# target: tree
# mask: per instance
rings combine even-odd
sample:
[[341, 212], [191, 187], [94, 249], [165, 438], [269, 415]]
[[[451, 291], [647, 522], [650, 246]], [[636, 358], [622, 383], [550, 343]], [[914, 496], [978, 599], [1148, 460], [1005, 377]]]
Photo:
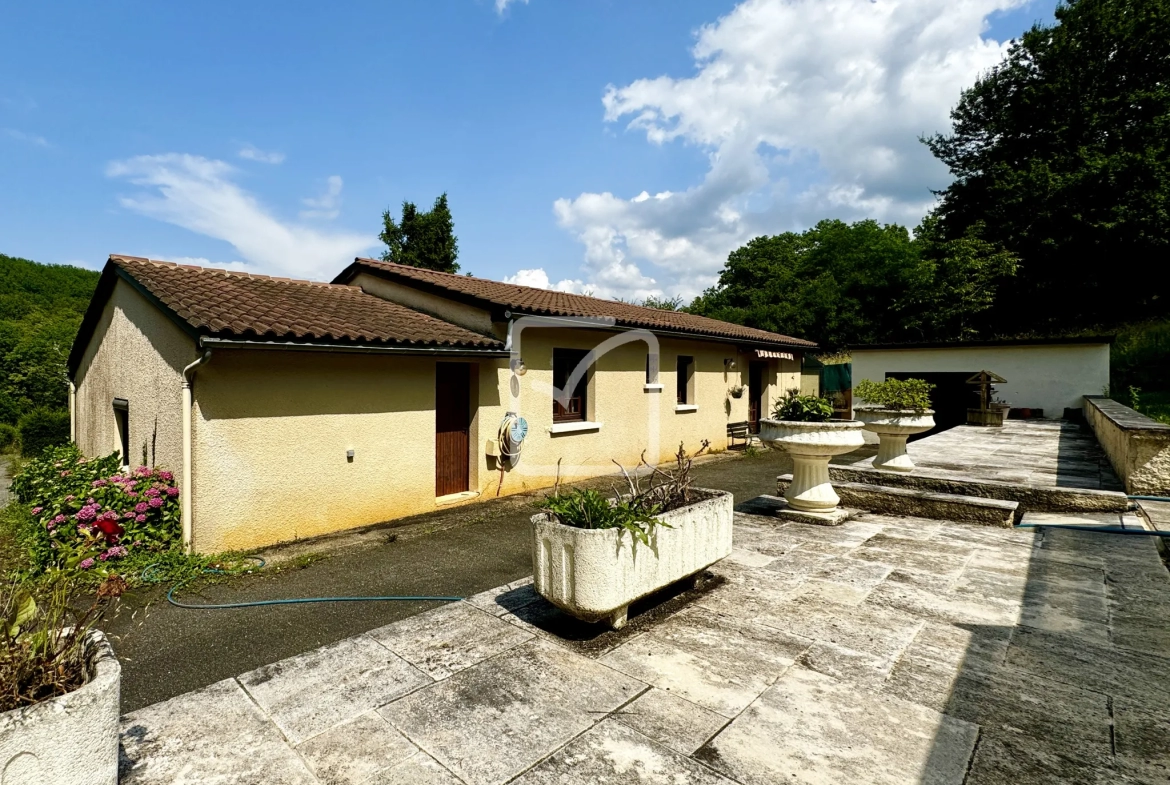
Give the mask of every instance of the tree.
[[983, 239], [1007, 249], [1020, 258], [1019, 281], [997, 298], [993, 312], [999, 332], [1056, 332], [1109, 325], [1170, 314], [1170, 174], [1170, 0], [1070, 0], [1056, 9], [1056, 26], [1035, 26], [1011, 47], [1004, 61], [964, 92], [952, 113], [953, 131], [923, 140], [956, 178], [941, 195], [939, 231], [952, 240], [962, 238], [975, 226]]
[[976, 229], [953, 241], [940, 236], [937, 219], [928, 216], [912, 238], [904, 227], [867, 220], [851, 224], [829, 219], [800, 234], [792, 232], [756, 238], [730, 254], [717, 285], [705, 292], [687, 308], [689, 312], [813, 340], [830, 350], [858, 344], [908, 340], [938, 340], [966, 338], [987, 330], [986, 315], [1003, 280], [1015, 273], [1015, 257], [980, 237]]
[[378, 238], [388, 247], [381, 257], [385, 261], [451, 273], [457, 272], [458, 243], [453, 228], [453, 220], [448, 204], [447, 193], [436, 199], [431, 210], [427, 212], [420, 212], [414, 203], [405, 200], [402, 205], [402, 218], [397, 223], [389, 210], [383, 212], [383, 229]]

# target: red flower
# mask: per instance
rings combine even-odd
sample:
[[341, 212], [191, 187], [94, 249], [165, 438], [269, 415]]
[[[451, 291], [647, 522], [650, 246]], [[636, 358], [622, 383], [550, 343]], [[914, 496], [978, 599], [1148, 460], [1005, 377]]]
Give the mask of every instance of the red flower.
[[124, 532], [124, 528], [115, 520], [104, 518], [96, 521], [96, 527], [112, 542]]

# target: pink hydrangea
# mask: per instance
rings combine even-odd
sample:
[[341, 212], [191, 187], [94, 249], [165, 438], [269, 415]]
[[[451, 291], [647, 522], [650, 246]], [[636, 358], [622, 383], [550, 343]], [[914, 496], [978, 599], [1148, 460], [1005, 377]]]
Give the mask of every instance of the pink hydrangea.
[[65, 501], [69, 502], [74, 501], [76, 497], [74, 495], [70, 494], [65, 497]]
[[150, 508], [148, 504], [144, 502], [140, 502], [134, 506], [134, 510], [138, 513], [143, 513], [147, 512]]
[[87, 570], [93, 567], [95, 563], [94, 558], [87, 558], [82, 561], [78, 565], [80, 569]]
[[134, 469], [134, 474], [137, 476], [149, 476], [152, 472], [151, 468], [144, 466], [140, 466]]
[[172, 497], [177, 497], [179, 494], [179, 488], [171, 486], [166, 488], [165, 492], [167, 496]]
[[146, 521], [146, 515], [142, 514], [138, 514], [135, 518], [136, 522], [142, 523]]
[[136, 514], [133, 510], [124, 513], [123, 516], [124, 519], [131, 519], [135, 518]]
[[156, 497], [160, 495], [160, 491], [156, 488], [152, 487], [144, 491], [143, 495], [151, 498]]
[[59, 476], [63, 478], [68, 476], [72, 473], [71, 472], [67, 470], [65, 471], [61, 471]]
[[162, 471], [158, 473], [159, 478], [165, 481], [169, 482], [173, 480], [174, 476], [172, 472], [168, 471]]
[[97, 516], [97, 510], [95, 506], [89, 505], [84, 506], [76, 513], [75, 518], [79, 521], [87, 522], [95, 520]]
[[150, 508], [159, 508], [163, 506], [163, 499], [156, 497], [150, 498], [148, 504]]
[[44, 507], [38, 506], [31, 508], [31, 514], [36, 515], [40, 514], [42, 512], [43, 508]]
[[126, 546], [115, 546], [108, 549], [97, 557], [103, 561], [111, 559], [121, 558], [125, 556], [127, 552]]
[[91, 487], [96, 488], [102, 487], [108, 484], [105, 479], [97, 479], [92, 482]]
[[91, 505], [95, 504], [96, 503], [95, 498], [91, 497], [86, 499], [86, 504]]

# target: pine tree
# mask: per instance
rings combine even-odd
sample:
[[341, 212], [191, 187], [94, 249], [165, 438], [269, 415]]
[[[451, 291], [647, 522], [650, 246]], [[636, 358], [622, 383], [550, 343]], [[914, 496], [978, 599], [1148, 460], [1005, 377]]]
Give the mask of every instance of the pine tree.
[[457, 272], [458, 242], [453, 229], [453, 219], [449, 208], [447, 194], [443, 193], [428, 212], [420, 212], [413, 202], [403, 201], [401, 220], [396, 222], [389, 209], [383, 213], [383, 229], [378, 238], [388, 247], [381, 255], [384, 261], [451, 273]]

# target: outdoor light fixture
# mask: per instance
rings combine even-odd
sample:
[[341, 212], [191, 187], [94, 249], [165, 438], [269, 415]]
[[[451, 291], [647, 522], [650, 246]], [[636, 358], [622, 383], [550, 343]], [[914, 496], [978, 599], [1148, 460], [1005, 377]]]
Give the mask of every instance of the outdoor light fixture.
[[526, 366], [522, 358], [513, 359], [510, 364], [511, 370], [518, 376], [524, 376], [527, 370]]
[[727, 370], [733, 370], [737, 368], [736, 360], [733, 358], [726, 358], [724, 361]]

